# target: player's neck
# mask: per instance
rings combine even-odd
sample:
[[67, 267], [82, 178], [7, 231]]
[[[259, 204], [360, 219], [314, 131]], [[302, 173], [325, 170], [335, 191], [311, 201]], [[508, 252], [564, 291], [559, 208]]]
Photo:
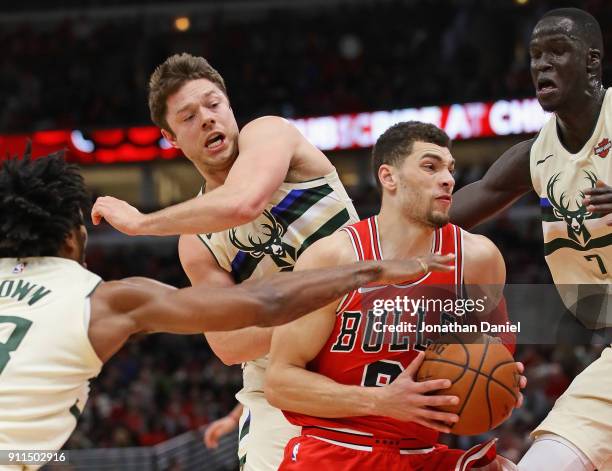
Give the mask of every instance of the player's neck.
[[402, 259], [417, 256], [424, 255], [431, 252], [432, 240], [435, 229], [432, 227], [408, 218], [393, 210], [387, 210], [383, 207], [378, 216], [378, 224], [383, 256], [387, 259]]
[[205, 192], [211, 191], [223, 185], [229, 173], [229, 169], [225, 170], [218, 170], [204, 169], [198, 168], [199, 173], [200, 173], [206, 182], [205, 187]]
[[579, 152], [592, 135], [598, 120], [605, 95], [605, 89], [602, 87], [589, 93], [574, 106], [569, 106], [565, 109], [556, 112], [557, 118], [557, 124], [559, 137], [566, 149], [573, 153]]

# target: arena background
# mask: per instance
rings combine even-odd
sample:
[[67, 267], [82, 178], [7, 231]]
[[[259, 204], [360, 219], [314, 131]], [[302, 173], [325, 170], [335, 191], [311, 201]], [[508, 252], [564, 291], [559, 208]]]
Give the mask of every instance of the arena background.
[[[331, 158], [363, 218], [376, 212], [378, 198], [369, 168], [369, 151], [380, 127], [399, 119], [429, 119], [443, 126], [455, 140], [452, 150], [457, 160], [457, 187], [476, 180], [505, 149], [535, 132], [545, 116], [534, 107], [527, 48], [530, 33], [538, 17], [551, 7], [579, 6], [593, 13], [601, 23], [607, 49], [612, 47], [612, 5], [608, 1], [414, 0], [239, 0], [209, 1], [67, 0], [61, 1], [23, 0], [0, 5], [0, 155], [21, 153], [29, 136], [36, 154], [67, 147], [70, 159], [80, 164], [93, 195], [110, 194], [127, 200], [144, 210], [153, 210], [194, 196], [202, 185], [198, 174], [184, 158], [166, 147], [149, 120], [146, 99], [148, 75], [170, 54], [185, 51], [206, 57], [224, 76], [239, 125], [260, 115], [275, 114], [290, 118]], [[234, 456], [235, 436], [228, 436], [217, 451], [208, 451], [201, 443], [201, 432], [208, 423], [230, 411], [241, 382], [240, 366], [227, 367], [213, 356], [202, 336], [185, 337], [158, 335], [131, 341], [106, 366], [92, 386], [90, 402], [66, 448], [72, 450], [73, 469], [237, 469]], [[540, 421], [574, 376], [599, 354], [598, 347], [521, 346], [516, 357], [525, 363], [529, 380], [524, 407], [495, 432], [499, 450], [513, 461], [521, 457], [528, 445], [528, 432]], [[128, 238], [105, 226], [90, 230], [88, 267], [108, 280], [144, 274], [180, 287], [188, 284], [178, 261], [175, 238]], [[506, 259], [509, 283], [549, 283], [550, 275], [544, 264], [539, 211], [533, 194], [493, 221], [477, 228], [496, 242]], [[447, 437], [447, 443], [466, 448], [483, 437]], [[604, 84], [610, 85], [612, 60], [604, 58]]]

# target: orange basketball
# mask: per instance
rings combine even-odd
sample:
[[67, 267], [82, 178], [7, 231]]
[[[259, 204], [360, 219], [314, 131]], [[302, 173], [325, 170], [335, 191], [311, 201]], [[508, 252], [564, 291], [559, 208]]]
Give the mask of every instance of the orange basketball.
[[459, 421], [451, 427], [451, 432], [458, 435], [473, 435], [483, 433], [498, 426], [509, 417], [518, 399], [520, 375], [516, 367], [513, 357], [504, 345], [492, 341], [491, 336], [472, 334], [449, 334], [442, 337], [428, 347], [425, 353], [425, 358], [417, 374], [417, 381], [423, 381], [437, 379], [450, 379], [452, 383], [450, 388], [437, 391], [433, 394], [454, 395], [460, 398], [458, 405], [440, 407], [439, 410], [455, 413], [459, 416]]

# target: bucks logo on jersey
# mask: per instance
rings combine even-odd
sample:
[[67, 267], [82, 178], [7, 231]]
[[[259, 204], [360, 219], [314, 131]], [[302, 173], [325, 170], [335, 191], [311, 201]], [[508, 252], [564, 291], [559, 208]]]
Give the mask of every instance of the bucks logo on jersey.
[[[554, 217], [559, 220], [563, 220], [567, 225], [568, 238], [584, 246], [591, 240], [591, 235], [584, 223], [586, 219], [593, 215], [582, 202], [585, 196], [584, 191], [579, 191], [574, 198], [567, 197], [565, 190], [558, 197], [555, 193], [555, 186], [562, 173], [555, 173], [549, 180], [547, 184], [547, 197], [553, 210]], [[593, 189], [597, 181], [597, 177], [592, 171], [584, 170], [585, 178], [590, 184]]]
[[268, 254], [272, 260], [281, 268], [292, 268], [295, 263], [295, 249], [289, 245], [283, 242], [282, 237], [286, 230], [282, 223], [274, 217], [271, 212], [266, 210], [262, 213], [266, 221], [259, 224], [259, 231], [255, 234], [246, 234], [246, 240], [240, 240], [237, 229], [231, 229], [229, 233], [229, 239], [233, 246], [242, 251], [248, 253], [253, 257], [258, 259]]

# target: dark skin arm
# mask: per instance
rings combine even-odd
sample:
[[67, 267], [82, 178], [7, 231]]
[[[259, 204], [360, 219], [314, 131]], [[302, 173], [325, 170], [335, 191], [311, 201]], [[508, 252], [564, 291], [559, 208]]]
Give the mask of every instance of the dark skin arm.
[[450, 214], [451, 222], [468, 230], [481, 223], [505, 209], [532, 189], [529, 155], [534, 138], [517, 144], [509, 149], [500, 156], [488, 170], [481, 180], [465, 186], [454, 194]]
[[[586, 189], [584, 192], [585, 196], [583, 203], [587, 206], [588, 211], [601, 215], [602, 217], [612, 213], [612, 186], [608, 185], [602, 181], [598, 180], [595, 188]], [[608, 226], [612, 226], [612, 218], [607, 222]]]
[[[339, 298], [345, 293], [371, 282], [392, 283], [407, 279], [423, 273], [421, 263], [413, 259], [404, 261], [364, 262], [339, 267], [305, 271], [298, 274], [281, 273], [259, 280], [227, 288], [203, 286], [199, 285], [178, 290], [170, 286], [145, 278], [135, 278], [104, 283], [93, 293], [91, 303], [91, 319], [88, 334], [94, 350], [103, 362], [109, 359], [133, 334], [163, 332], [179, 334], [196, 334], [205, 331], [226, 331], [255, 325], [265, 327], [280, 325], [294, 320]], [[431, 255], [422, 259], [430, 270], [449, 271], [448, 264], [452, 257]]]

